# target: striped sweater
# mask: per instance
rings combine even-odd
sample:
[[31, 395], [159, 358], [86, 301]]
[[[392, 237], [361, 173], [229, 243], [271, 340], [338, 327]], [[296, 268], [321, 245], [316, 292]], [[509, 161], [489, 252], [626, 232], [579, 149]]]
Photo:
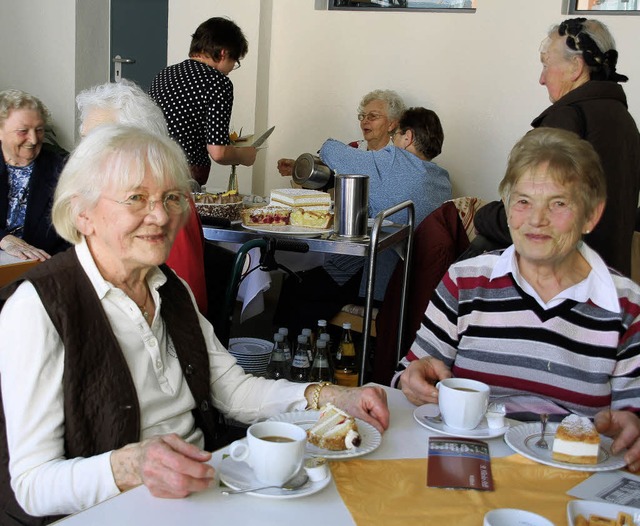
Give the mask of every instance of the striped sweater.
[[490, 253], [453, 265], [440, 283], [429, 305], [410, 351], [400, 364], [399, 372], [411, 361], [429, 355], [441, 360], [451, 369], [454, 376], [476, 379], [491, 385], [493, 395], [536, 394], [553, 401], [575, 413], [591, 416], [604, 408], [640, 410], [640, 287], [629, 279], [612, 272], [612, 277], [619, 299], [620, 313], [613, 313], [590, 302], [581, 303], [568, 299], [546, 311], [520, 288], [510, 274], [490, 280], [491, 272], [499, 257], [499, 253]]

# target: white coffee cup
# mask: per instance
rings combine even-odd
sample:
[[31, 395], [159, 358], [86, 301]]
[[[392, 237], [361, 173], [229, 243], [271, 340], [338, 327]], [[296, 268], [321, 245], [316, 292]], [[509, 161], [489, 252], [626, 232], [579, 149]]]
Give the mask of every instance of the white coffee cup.
[[488, 404], [490, 389], [488, 385], [475, 380], [460, 378], [449, 378], [435, 384], [439, 391], [438, 397], [440, 413], [446, 425], [453, 428], [465, 430], [471, 430], [478, 426], [486, 412]]
[[261, 482], [268, 485], [282, 485], [299, 472], [303, 465], [306, 440], [306, 431], [295, 424], [284, 422], [263, 422], [251, 425], [248, 429], [246, 440], [235, 441], [230, 446], [229, 454], [234, 461], [244, 461], [250, 465], [254, 472], [255, 477]]
[[483, 525], [486, 526], [554, 526], [552, 522], [537, 514], [528, 511], [516, 509], [503, 509], [495, 509], [485, 513]]

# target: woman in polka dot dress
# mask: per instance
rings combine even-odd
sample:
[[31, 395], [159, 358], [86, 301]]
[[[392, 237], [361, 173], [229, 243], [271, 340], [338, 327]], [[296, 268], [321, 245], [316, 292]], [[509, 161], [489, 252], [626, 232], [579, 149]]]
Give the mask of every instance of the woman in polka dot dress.
[[169, 66], [161, 71], [152, 82], [149, 94], [162, 109], [168, 124], [170, 135], [181, 145], [187, 156], [193, 178], [202, 185], [207, 181], [212, 158], [217, 164], [251, 166], [255, 161], [257, 150], [253, 147], [236, 147], [230, 144], [229, 126], [233, 103], [233, 85], [227, 74], [240, 67], [240, 62], [248, 51], [248, 43], [241, 29], [233, 21], [215, 16], [202, 23], [193, 35], [188, 60]]

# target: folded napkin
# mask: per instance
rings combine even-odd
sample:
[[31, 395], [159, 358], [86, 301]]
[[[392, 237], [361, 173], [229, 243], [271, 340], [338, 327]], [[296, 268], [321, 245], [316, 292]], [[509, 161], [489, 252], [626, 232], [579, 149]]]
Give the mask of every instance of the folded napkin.
[[486, 511], [497, 508], [519, 508], [540, 514], [559, 526], [566, 524], [566, 505], [572, 498], [565, 494], [571, 488], [589, 477], [592, 473], [561, 469], [537, 463], [518, 455], [491, 459], [495, 488], [494, 492], [432, 488], [426, 487], [427, 459], [377, 460], [351, 460], [331, 463], [332, 474], [340, 494], [357, 525], [382, 524], [386, 526], [420, 524], [468, 526], [479, 526]]

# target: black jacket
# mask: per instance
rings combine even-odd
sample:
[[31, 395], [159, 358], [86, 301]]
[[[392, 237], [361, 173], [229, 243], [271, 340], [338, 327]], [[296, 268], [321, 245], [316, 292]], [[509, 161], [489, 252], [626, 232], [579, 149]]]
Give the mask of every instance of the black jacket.
[[[24, 232], [22, 238], [28, 243], [35, 247], [43, 250], [52, 255], [65, 249], [70, 245], [58, 236], [51, 222], [51, 210], [53, 202], [53, 197], [60, 173], [64, 165], [64, 158], [44, 147], [34, 162], [34, 168], [30, 181], [29, 194], [25, 218]], [[9, 189], [7, 168], [2, 155], [0, 155], [0, 240], [11, 232], [6, 231], [6, 225], [8, 209], [8, 197]]]
[[[532, 123], [533, 128], [544, 127], [562, 128], [576, 133], [591, 143], [601, 159], [607, 184], [607, 200], [603, 217], [593, 231], [584, 238], [587, 244], [599, 253], [607, 265], [630, 276], [631, 244], [636, 218], [640, 188], [640, 136], [635, 122], [628, 111], [625, 93], [619, 84], [608, 81], [590, 81], [568, 93], [545, 110]], [[478, 212], [474, 223], [479, 233], [488, 238], [499, 243], [509, 238], [504, 207], [496, 203], [485, 210], [483, 206]]]

